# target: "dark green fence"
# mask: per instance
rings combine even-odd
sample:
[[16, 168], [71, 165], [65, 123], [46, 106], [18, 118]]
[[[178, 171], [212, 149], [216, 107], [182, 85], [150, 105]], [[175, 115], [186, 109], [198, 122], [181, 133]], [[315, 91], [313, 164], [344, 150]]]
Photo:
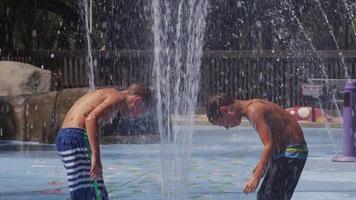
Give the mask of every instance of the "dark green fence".
[[[227, 92], [238, 98], [244, 99], [257, 98], [266, 99], [287, 107], [299, 105], [306, 105], [317, 104], [314, 98], [302, 96], [301, 84], [308, 82], [308, 79], [346, 79], [345, 70], [350, 78], [356, 79], [356, 51], [290, 51], [227, 51], [205, 50], [201, 68], [201, 85], [198, 100], [198, 105], [203, 107], [209, 94], [220, 92]], [[115, 85], [124, 87], [136, 82], [151, 84], [152, 80], [153, 53], [149, 51], [135, 50], [123, 50], [119, 51], [93, 51], [93, 58], [96, 86], [106, 86]], [[63, 88], [82, 87], [88, 86], [88, 76], [86, 62], [87, 52], [83, 51], [33, 51], [31, 52], [15, 52], [6, 56], [0, 56], [0, 60], [9, 60], [29, 63], [38, 67], [51, 70], [53, 74], [53, 90], [58, 90]], [[329, 102], [331, 93], [320, 97], [322, 102]]]

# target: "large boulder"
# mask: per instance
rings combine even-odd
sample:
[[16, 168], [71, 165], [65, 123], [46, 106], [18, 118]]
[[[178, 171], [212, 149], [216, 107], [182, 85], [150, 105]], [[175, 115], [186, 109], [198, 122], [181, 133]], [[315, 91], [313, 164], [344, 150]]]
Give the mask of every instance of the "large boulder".
[[0, 139], [11, 139], [11, 135], [17, 132], [16, 119], [16, 115], [12, 106], [12, 105], [0, 99]]
[[31, 96], [28, 97], [26, 103], [26, 127], [25, 125], [26, 131], [26, 140], [33, 141], [47, 142], [48, 141], [53, 142], [54, 138], [52, 132], [55, 132], [57, 128], [55, 121], [56, 100], [59, 92], [50, 92], [48, 93]]
[[0, 97], [0, 139], [6, 139], [26, 141], [34, 141], [48, 143], [53, 143], [55, 139], [56, 133], [60, 127], [67, 112], [74, 102], [89, 90], [85, 88], [77, 88], [73, 89], [67, 89], [57, 92], [50, 92], [39, 94], [15, 96]]
[[0, 61], [0, 96], [14, 96], [35, 94], [40, 93], [44, 93], [50, 91], [51, 83], [51, 72], [47, 70], [41, 69], [31, 65], [23, 63], [18, 62], [4, 61]]
[[9, 96], [5, 97], [0, 97], [0, 105], [2, 112], [2, 117], [0, 120], [0, 128], [2, 128], [3, 133], [3, 137], [0, 138], [5, 139], [27, 140], [25, 131], [26, 129], [26, 116], [25, 118], [26, 110], [26, 97], [22, 96]]
[[72, 89], [68, 89], [62, 90], [58, 92], [51, 92], [39, 95], [28, 97], [26, 104], [26, 133], [28, 137], [25, 139], [32, 141], [37, 141], [45, 143], [53, 143], [55, 140], [57, 131], [61, 126], [65, 116], [67, 112], [76, 100], [88, 92], [88, 88], [74, 88]]

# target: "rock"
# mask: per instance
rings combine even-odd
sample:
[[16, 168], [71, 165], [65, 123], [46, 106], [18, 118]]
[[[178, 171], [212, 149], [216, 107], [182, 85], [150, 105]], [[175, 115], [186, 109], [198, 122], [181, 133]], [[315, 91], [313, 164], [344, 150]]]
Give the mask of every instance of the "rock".
[[13, 107], [8, 103], [4, 101], [0, 100], [0, 139], [10, 139], [11, 135], [11, 134], [16, 133], [17, 130], [15, 129], [17, 128], [16, 123], [16, 116], [14, 112]]
[[52, 133], [56, 131], [59, 128], [55, 122], [56, 97], [57, 98], [59, 92], [50, 92], [45, 94], [30, 96], [28, 97], [26, 103], [26, 128], [25, 126], [26, 132], [26, 140], [33, 141], [46, 142], [52, 143], [55, 139]]
[[33, 96], [29, 97], [26, 104], [27, 108], [26, 116], [27, 126], [26, 125], [27, 140], [33, 141], [37, 141], [45, 143], [54, 143], [56, 136], [57, 132], [61, 126], [64, 118], [67, 112], [76, 100], [88, 92], [88, 88], [75, 88], [71, 89], [65, 89], [61, 91], [57, 92], [50, 92], [45, 94]]
[[[26, 141], [33, 141], [47, 143], [54, 143], [57, 131], [61, 126], [63, 120], [67, 112], [74, 102], [89, 90], [85, 88], [77, 88], [73, 89], [66, 89], [59, 92], [49, 92], [42, 94], [0, 97], [0, 139], [6, 139]], [[1, 137], [1, 130], [3, 135]]]
[[35, 94], [49, 92], [51, 85], [51, 72], [47, 70], [44, 70], [28, 64], [18, 62], [4, 61], [0, 61], [0, 96], [14, 96]]
[[[22, 96], [10, 96], [6, 97], [1, 97], [2, 107], [4, 106], [5, 110], [10, 110], [10, 112], [4, 112], [8, 114], [4, 115], [10, 117], [10, 119], [1, 120], [0, 124], [7, 124], [8, 127], [9, 121], [12, 121], [9, 123], [13, 124], [14, 128], [10, 129], [7, 129], [6, 133], [6, 137], [2, 139], [21, 140], [23, 140], [21, 141], [27, 140], [26, 137], [25, 131], [26, 125], [25, 113], [26, 111], [25, 107], [26, 97]], [[11, 108], [6, 108], [8, 106]]]

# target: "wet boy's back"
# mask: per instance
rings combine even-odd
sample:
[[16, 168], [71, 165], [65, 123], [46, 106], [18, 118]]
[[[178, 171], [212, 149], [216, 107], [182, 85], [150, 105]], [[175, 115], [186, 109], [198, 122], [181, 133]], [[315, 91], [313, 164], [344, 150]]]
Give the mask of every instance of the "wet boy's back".
[[116, 114], [118, 109], [118, 105], [120, 102], [120, 96], [117, 90], [113, 88], [107, 88], [105, 89], [101, 89], [90, 92], [79, 98], [68, 111], [62, 125], [62, 128], [80, 128], [85, 129], [85, 121], [89, 114], [101, 104], [111, 104], [108, 106], [113, 106], [105, 112], [112, 112], [112, 114]]
[[255, 122], [256, 118], [252, 121], [253, 115], [258, 115], [256, 120], [265, 120], [266, 124], [268, 124], [270, 131], [272, 142], [276, 151], [280, 150], [284, 150], [288, 145], [293, 144], [305, 144], [304, 136], [302, 130], [296, 120], [286, 111], [279, 106], [273, 103], [264, 100], [256, 99], [251, 99], [253, 100], [248, 100], [248, 104], [246, 108], [246, 116], [255, 128], [256, 128]]

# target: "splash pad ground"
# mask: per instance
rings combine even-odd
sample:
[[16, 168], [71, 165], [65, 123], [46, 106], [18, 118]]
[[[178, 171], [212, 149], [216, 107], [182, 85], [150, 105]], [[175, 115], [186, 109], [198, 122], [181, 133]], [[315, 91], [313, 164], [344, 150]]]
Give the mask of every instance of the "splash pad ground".
[[[242, 192], [244, 184], [258, 160], [262, 146], [254, 130], [242, 127], [226, 130], [222, 128], [209, 126], [195, 126], [193, 141], [191, 163], [189, 174], [188, 198], [194, 200], [256, 199], [256, 193], [246, 195]], [[62, 200], [68, 197], [67, 183], [64, 170], [53, 145], [7, 141], [0, 141], [0, 199], [29, 200], [51, 199]], [[356, 165], [352, 163], [339, 163], [331, 162], [331, 157], [341, 153], [341, 129], [307, 128], [303, 128], [309, 147], [309, 157], [293, 198], [293, 199], [356, 200]], [[104, 170], [104, 177], [111, 199], [133, 200], [148, 199], [163, 199], [160, 192], [160, 144], [109, 144], [102, 146], [102, 159]]]

